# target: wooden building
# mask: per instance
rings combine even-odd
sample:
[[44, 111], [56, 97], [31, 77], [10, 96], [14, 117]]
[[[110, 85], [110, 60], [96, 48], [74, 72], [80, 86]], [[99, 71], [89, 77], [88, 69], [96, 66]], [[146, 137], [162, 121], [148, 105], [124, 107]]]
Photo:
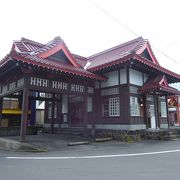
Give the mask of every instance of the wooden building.
[[180, 75], [161, 67], [153, 53], [149, 42], [141, 37], [104, 51], [89, 57], [84, 57], [71, 53], [64, 42], [60, 37], [57, 37], [45, 45], [34, 41], [23, 38], [19, 41], [14, 41], [10, 52], [4, 59], [0, 61], [0, 95], [1, 99], [0, 120], [2, 123], [2, 106], [4, 98], [11, 98], [15, 97], [19, 99], [22, 108], [21, 123], [21, 140], [25, 140], [26, 128], [31, 123], [31, 118], [28, 112], [32, 110], [32, 103], [38, 100], [45, 101], [45, 111], [44, 128], [49, 128], [53, 131], [56, 128], [81, 127], [85, 129], [92, 128], [100, 129], [131, 130], [135, 130], [151, 128], [168, 128], [169, 124], [167, 100], [167, 96], [180, 94], [179, 91], [169, 86], [170, 83], [180, 82]]

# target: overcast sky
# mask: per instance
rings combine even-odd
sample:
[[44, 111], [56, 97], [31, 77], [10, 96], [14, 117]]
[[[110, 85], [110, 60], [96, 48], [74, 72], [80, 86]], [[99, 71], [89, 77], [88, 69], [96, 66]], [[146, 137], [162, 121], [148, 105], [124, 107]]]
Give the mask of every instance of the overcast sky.
[[[132, 39], [137, 38], [136, 34], [144, 38], [149, 39], [151, 45], [157, 58], [161, 65], [179, 74], [180, 65], [180, 25], [179, 21], [180, 13], [180, 0], [153, 0], [149, 1], [141, 0], [63, 0], [5, 0], [0, 2], [0, 59], [2, 59], [10, 50], [13, 40], [19, 40], [22, 36], [39, 42], [46, 43], [54, 38], [54, 37], [59, 36], [64, 40], [71, 52], [84, 56], [88, 56], [100, 51], [107, 49]], [[96, 3], [97, 5], [110, 14], [109, 16], [92, 4], [92, 1]], [[173, 60], [166, 57], [157, 51], [156, 48], [159, 49], [172, 58]], [[122, 23], [133, 31], [135, 34], [130, 32], [120, 24]], [[110, 16], [116, 18], [120, 23], [114, 20]], [[174, 59], [177, 63], [173, 62]]]

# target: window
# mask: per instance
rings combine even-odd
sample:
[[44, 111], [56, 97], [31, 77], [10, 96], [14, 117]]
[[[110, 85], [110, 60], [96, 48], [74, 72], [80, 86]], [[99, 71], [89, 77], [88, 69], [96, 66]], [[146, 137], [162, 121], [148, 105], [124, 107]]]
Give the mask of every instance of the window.
[[92, 112], [92, 97], [88, 97], [87, 100], [87, 112]]
[[116, 98], [109, 98], [109, 116], [119, 116], [120, 114], [119, 108], [120, 110], [119, 101], [119, 97], [114, 97]]
[[3, 109], [19, 109], [19, 100], [16, 98], [3, 98]]
[[101, 96], [105, 96], [110, 95], [119, 94], [119, 88], [118, 87], [116, 88], [105, 89], [101, 90]]
[[143, 77], [142, 72], [136, 71], [138, 70], [130, 69], [129, 72], [130, 83], [133, 84], [141, 86], [143, 85]]
[[130, 100], [130, 104], [131, 116], [140, 116], [140, 104], [138, 102], [138, 97], [132, 97], [131, 95]]
[[161, 102], [160, 104], [161, 108], [160, 106], [161, 110], [161, 117], [167, 117], [167, 113], [166, 102]]
[[109, 72], [102, 75], [106, 76], [108, 79], [106, 81], [102, 81], [101, 83], [101, 87], [107, 87], [114, 86], [119, 84], [118, 75], [118, 71], [111, 71], [113, 72]]
[[76, 92], [84, 92], [85, 89], [83, 85], [81, 85], [71, 84], [71, 91]]
[[110, 98], [105, 101], [102, 105], [102, 114], [104, 117], [115, 116], [120, 116], [120, 104], [119, 97], [113, 97], [115, 98]]
[[94, 91], [93, 87], [88, 87], [88, 92], [89, 94], [93, 94], [94, 92]]

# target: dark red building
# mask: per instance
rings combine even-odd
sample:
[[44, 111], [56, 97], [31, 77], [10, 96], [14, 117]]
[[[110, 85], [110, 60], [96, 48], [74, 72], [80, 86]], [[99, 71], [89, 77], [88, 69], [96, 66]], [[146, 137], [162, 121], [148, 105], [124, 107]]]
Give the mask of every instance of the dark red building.
[[[1, 105], [4, 97], [18, 97], [22, 107], [21, 124], [21, 140], [25, 138], [27, 123], [29, 119], [28, 111], [31, 110], [31, 106], [32, 102], [38, 100], [45, 101], [45, 112], [44, 127], [53, 129], [56, 128], [81, 127], [85, 129], [91, 128], [102, 129], [116, 129], [135, 130], [151, 128], [168, 128], [169, 124], [167, 100], [167, 96], [180, 94], [179, 91], [169, 86], [170, 83], [180, 82], [180, 75], [161, 67], [153, 53], [149, 42], [141, 37], [104, 51], [89, 57], [84, 57], [71, 53], [64, 42], [60, 37], [57, 37], [45, 45], [34, 41], [23, 38], [19, 41], [14, 41], [10, 52], [0, 63], [0, 89]], [[1, 113], [0, 120], [2, 120], [2, 113]]]

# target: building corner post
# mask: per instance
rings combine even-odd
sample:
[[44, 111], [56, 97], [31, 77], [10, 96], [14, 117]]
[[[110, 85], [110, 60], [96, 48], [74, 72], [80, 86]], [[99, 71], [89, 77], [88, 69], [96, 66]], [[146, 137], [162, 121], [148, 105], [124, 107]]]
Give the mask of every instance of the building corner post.
[[24, 87], [23, 92], [22, 108], [21, 120], [20, 135], [20, 141], [23, 142], [26, 140], [26, 134], [28, 119], [29, 102], [29, 89], [26, 87]]
[[167, 94], [165, 97], [166, 105], [167, 117], [168, 129], [170, 129], [170, 121], [169, 114], [168, 101]]

